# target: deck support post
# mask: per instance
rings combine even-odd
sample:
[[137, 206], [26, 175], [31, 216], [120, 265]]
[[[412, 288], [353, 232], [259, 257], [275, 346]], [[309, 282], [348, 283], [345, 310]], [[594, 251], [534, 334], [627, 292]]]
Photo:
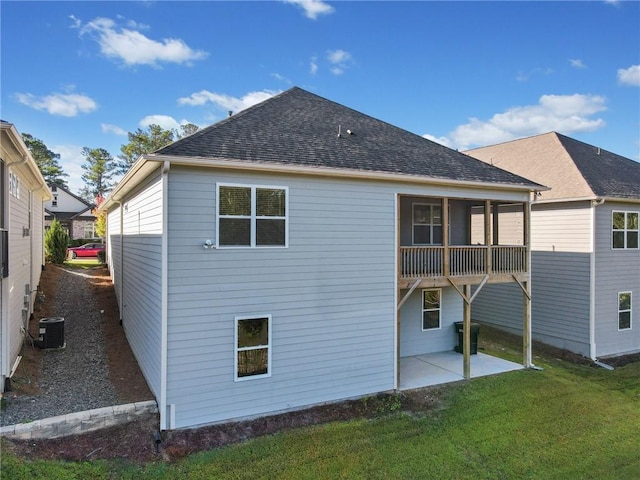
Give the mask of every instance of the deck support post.
[[463, 370], [464, 378], [467, 380], [471, 378], [470, 363], [471, 335], [471, 302], [469, 301], [471, 293], [471, 285], [464, 285], [464, 300], [463, 332]]
[[442, 231], [443, 253], [443, 276], [450, 276], [450, 254], [449, 223], [449, 200], [446, 196], [442, 200], [442, 224], [443, 226]]

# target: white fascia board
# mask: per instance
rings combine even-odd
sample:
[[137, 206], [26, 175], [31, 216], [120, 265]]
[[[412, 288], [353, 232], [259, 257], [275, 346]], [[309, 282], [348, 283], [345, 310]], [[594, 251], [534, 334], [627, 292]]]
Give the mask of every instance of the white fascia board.
[[357, 178], [409, 183], [447, 185], [461, 187], [472, 187], [477, 188], [506, 190], [522, 192], [530, 192], [548, 190], [547, 187], [532, 184], [528, 185], [509, 184], [454, 180], [423, 176], [382, 172], [342, 169], [299, 165], [252, 162], [248, 162], [216, 157], [185, 157], [154, 154], [148, 154], [143, 157], [149, 161], [159, 162], [170, 161], [172, 165], [185, 166], [208, 167], [266, 172], [287, 173], [322, 176]]

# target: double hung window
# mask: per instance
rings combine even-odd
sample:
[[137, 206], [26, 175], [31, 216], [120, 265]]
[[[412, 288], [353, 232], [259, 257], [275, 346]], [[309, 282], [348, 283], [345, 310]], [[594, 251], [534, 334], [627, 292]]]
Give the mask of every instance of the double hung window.
[[422, 291], [423, 302], [422, 309], [423, 313], [422, 326], [422, 330], [440, 329], [441, 323], [441, 289], [426, 289]]
[[217, 191], [217, 203], [218, 207], [217, 226], [217, 246], [222, 247], [287, 247], [288, 201], [288, 189], [284, 187], [238, 185], [229, 185], [219, 184]]
[[619, 292], [618, 295], [618, 330], [624, 330], [631, 329], [631, 323], [632, 309], [631, 300], [632, 296], [631, 292]]
[[270, 346], [271, 336], [271, 316], [265, 316], [263, 317], [236, 317], [235, 322], [236, 330], [235, 341], [235, 348], [236, 352], [235, 359], [235, 381], [251, 378], [268, 377], [271, 373], [270, 367], [271, 361], [271, 350]]
[[639, 249], [639, 212], [625, 211], [612, 211], [612, 249]]
[[441, 205], [437, 204], [417, 203], [413, 203], [412, 209], [413, 245], [442, 245], [442, 210]]

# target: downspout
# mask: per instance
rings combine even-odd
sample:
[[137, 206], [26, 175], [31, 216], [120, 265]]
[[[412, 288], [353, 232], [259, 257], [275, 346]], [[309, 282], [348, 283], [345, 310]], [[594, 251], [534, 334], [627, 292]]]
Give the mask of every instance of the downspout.
[[119, 301], [120, 325], [123, 325], [123, 321], [124, 313], [123, 315], [124, 303], [123, 293], [124, 291], [123, 287], [124, 275], [124, 257], [123, 259], [124, 251], [124, 235], [123, 231], [124, 219], [123, 220], [124, 212], [123, 205], [122, 201], [114, 200], [114, 202], [119, 206], [120, 212], [120, 223], [119, 228], [120, 242], [120, 264], [118, 274], [118, 285], [119, 293], [118, 297]]
[[590, 280], [589, 323], [589, 340], [590, 358], [596, 361], [595, 319], [596, 273], [596, 242], [595, 238], [596, 220], [596, 208], [604, 203], [606, 199], [603, 198], [591, 201], [591, 207], [590, 252]]
[[[160, 417], [160, 430], [172, 429], [175, 428], [175, 405], [170, 405], [171, 411], [167, 412], [167, 379], [168, 335], [168, 221], [168, 197], [170, 162], [165, 160], [162, 167], [162, 227], [161, 250], [161, 336], [160, 353], [161, 357], [160, 374], [160, 403], [159, 407]], [[169, 416], [169, 422], [167, 422], [167, 416]]]

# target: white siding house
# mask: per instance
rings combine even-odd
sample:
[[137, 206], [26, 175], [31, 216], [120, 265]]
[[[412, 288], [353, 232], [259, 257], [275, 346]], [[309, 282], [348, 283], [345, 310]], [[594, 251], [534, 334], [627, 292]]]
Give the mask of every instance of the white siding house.
[[[640, 212], [640, 163], [556, 133], [555, 132], [468, 151], [469, 155], [551, 187], [536, 197], [532, 204], [531, 224], [532, 276], [532, 337], [548, 344], [573, 351], [594, 359], [640, 351], [640, 257], [638, 223]], [[517, 319], [518, 299], [510, 285], [499, 285], [483, 289], [473, 307], [473, 318], [515, 332], [522, 330]], [[497, 301], [502, 307], [498, 310], [494, 309]]]
[[20, 354], [23, 343], [23, 333], [28, 327], [28, 322], [33, 310], [42, 269], [44, 265], [44, 245], [43, 241], [44, 221], [44, 202], [52, 197], [49, 190], [35, 162], [15, 127], [9, 123], [0, 120], [0, 253], [1, 259], [0, 274], [0, 388], [4, 391], [10, 388], [10, 378], [20, 359]]
[[95, 226], [96, 217], [93, 213], [95, 205], [74, 194], [67, 189], [63, 187], [51, 184], [50, 188], [52, 195], [51, 199], [45, 203], [45, 228], [49, 228], [51, 222], [54, 218], [58, 220], [69, 235], [70, 239], [96, 239]]
[[[454, 349], [456, 338], [452, 322], [463, 320], [466, 307], [457, 290], [484, 281], [528, 281], [526, 241], [518, 247], [482, 244], [470, 248], [470, 210], [477, 205], [516, 203], [526, 223], [530, 193], [542, 187], [296, 87], [138, 160], [101, 207], [108, 212], [107, 255], [126, 335], [159, 405], [162, 429], [174, 429], [267, 414], [398, 389], [401, 357]], [[504, 251], [512, 255], [496, 276], [484, 261]], [[474, 257], [466, 266], [459, 260]]]

